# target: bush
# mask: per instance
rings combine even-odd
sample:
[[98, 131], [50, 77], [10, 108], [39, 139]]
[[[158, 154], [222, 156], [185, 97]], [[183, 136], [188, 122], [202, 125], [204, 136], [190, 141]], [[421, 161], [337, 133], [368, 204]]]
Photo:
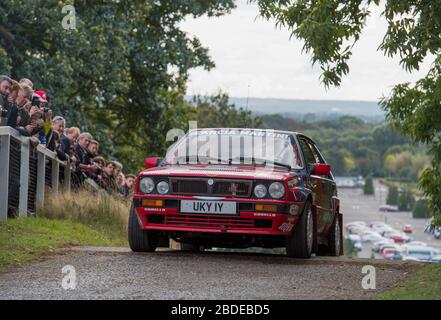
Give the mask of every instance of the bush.
[[386, 204], [389, 205], [397, 205], [398, 203], [398, 191], [396, 187], [392, 186], [390, 186], [388, 192], [388, 194], [386, 200]]
[[413, 213], [413, 218], [430, 218], [432, 215], [431, 208], [430, 210], [429, 204], [427, 199], [419, 199], [415, 204], [413, 208], [412, 215]]
[[355, 248], [354, 241], [348, 238], [345, 238], [344, 241], [344, 255], [351, 258], [357, 256], [357, 249]]
[[374, 189], [373, 180], [372, 176], [367, 176], [365, 180], [365, 184], [363, 190], [364, 194], [367, 195], [373, 195], [374, 193]]

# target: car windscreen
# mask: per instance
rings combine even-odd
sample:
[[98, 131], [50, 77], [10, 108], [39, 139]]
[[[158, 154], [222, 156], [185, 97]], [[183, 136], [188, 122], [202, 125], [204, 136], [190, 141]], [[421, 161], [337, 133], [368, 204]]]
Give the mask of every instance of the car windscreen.
[[302, 168], [302, 163], [297, 148], [290, 135], [281, 133], [277, 133], [271, 130], [221, 129], [213, 129], [211, 130], [195, 130], [190, 132], [176, 143], [167, 153], [165, 160], [165, 164], [186, 164], [184, 163], [221, 164], [263, 165], [270, 166], [281, 166], [289, 168], [298, 169]]

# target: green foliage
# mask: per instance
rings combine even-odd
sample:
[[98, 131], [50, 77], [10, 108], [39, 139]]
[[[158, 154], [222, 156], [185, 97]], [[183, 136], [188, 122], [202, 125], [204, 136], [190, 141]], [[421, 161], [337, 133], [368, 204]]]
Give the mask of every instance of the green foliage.
[[432, 216], [428, 201], [427, 199], [421, 199], [417, 200], [414, 207], [413, 208], [412, 213], [413, 218], [424, 218], [426, 219], [431, 217]]
[[[214, 67], [213, 61], [209, 58], [207, 49], [203, 47], [199, 40], [180, 30], [180, 23], [188, 16], [198, 17], [203, 15], [218, 16], [229, 12], [234, 6], [234, 0], [142, 1], [122, 1], [98, 2], [82, 0], [65, 2], [55, 1], [13, 1], [0, 7], [0, 73], [11, 73], [12, 78], [28, 77], [34, 81], [34, 87], [48, 92], [51, 106], [57, 114], [66, 115], [68, 126], [75, 125], [91, 132], [101, 140], [103, 154], [123, 160], [132, 159], [126, 166], [129, 170], [141, 163], [146, 152], [159, 153], [165, 149], [164, 141], [166, 132], [175, 126], [179, 120], [164, 120], [164, 114], [174, 114], [175, 104], [169, 104], [184, 95], [189, 70], [198, 66], [208, 70]], [[70, 3], [74, 4], [77, 19], [76, 30], [64, 30], [61, 24], [63, 18], [62, 7]]]
[[[260, 12], [263, 17], [276, 20], [276, 25], [288, 28], [293, 35], [304, 42], [303, 50], [312, 54], [312, 64], [319, 64], [322, 70], [322, 80], [325, 86], [340, 85], [343, 76], [349, 72], [348, 61], [352, 53], [353, 47], [360, 38], [368, 16], [374, 6], [385, 5], [381, 17], [386, 20], [387, 28], [385, 36], [379, 40], [379, 50], [389, 57], [399, 56], [402, 67], [409, 72], [419, 69], [422, 62], [427, 58], [434, 60], [430, 72], [415, 84], [405, 83], [396, 85], [388, 97], [384, 97], [381, 102], [390, 123], [414, 141], [424, 143], [429, 146], [433, 157], [432, 168], [426, 170], [421, 177], [420, 184], [429, 200], [437, 222], [441, 224], [441, 142], [440, 138], [441, 126], [441, 109], [438, 104], [441, 99], [441, 36], [441, 1], [416, 1], [402, 0], [382, 2], [378, 0], [349, 0], [345, 1], [325, 0], [299, 0], [295, 1], [277, 0], [253, 0], [260, 5]], [[410, 174], [408, 170], [401, 173], [405, 175]]]
[[415, 200], [413, 194], [408, 190], [401, 190], [401, 192], [398, 192], [397, 206], [399, 211], [411, 211], [414, 206], [415, 202]]
[[354, 243], [355, 242], [348, 238], [346, 238], [345, 237], [343, 246], [344, 248], [344, 254], [347, 258], [348, 257], [352, 258], [357, 256], [357, 250], [354, 244]]
[[369, 176], [365, 178], [365, 184], [363, 188], [363, 193], [366, 195], [373, 195], [375, 191], [374, 190], [373, 180], [372, 176]]
[[388, 190], [388, 194], [386, 200], [386, 204], [391, 205], [398, 205], [398, 190], [396, 187], [392, 186], [390, 186]]
[[228, 95], [224, 93], [219, 93], [218, 95], [211, 97], [205, 98], [198, 96], [194, 97], [193, 104], [195, 106], [197, 114], [198, 127], [203, 128], [217, 127], [238, 128], [256, 128], [260, 126], [261, 122], [260, 118], [255, 116], [249, 111], [245, 110], [242, 108], [236, 108], [234, 104], [230, 104]]

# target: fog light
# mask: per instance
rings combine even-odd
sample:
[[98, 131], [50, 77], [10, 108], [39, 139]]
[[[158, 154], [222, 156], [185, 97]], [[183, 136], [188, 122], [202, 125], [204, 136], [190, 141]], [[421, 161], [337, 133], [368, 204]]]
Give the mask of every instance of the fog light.
[[277, 212], [277, 207], [276, 205], [272, 205], [256, 204], [255, 206], [255, 210], [258, 211], [275, 212]]
[[293, 205], [290, 206], [289, 210], [289, 214], [294, 215], [298, 215], [300, 210], [298, 209], [300, 209], [299, 206], [293, 204]]
[[164, 201], [163, 200], [147, 199], [143, 199], [142, 202], [142, 206], [145, 207], [163, 207], [164, 203]]

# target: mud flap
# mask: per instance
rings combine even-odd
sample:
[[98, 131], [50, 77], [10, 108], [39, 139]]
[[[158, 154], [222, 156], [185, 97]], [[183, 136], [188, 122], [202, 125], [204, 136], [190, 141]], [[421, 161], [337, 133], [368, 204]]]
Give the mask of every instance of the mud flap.
[[343, 235], [343, 215], [342, 213], [338, 213], [338, 219], [340, 227], [340, 255], [344, 255], [344, 249], [343, 244], [344, 246]]
[[313, 240], [312, 253], [318, 254], [318, 231], [317, 233], [318, 223], [317, 224], [318, 219], [317, 210], [315, 205], [312, 205], [313, 223]]

